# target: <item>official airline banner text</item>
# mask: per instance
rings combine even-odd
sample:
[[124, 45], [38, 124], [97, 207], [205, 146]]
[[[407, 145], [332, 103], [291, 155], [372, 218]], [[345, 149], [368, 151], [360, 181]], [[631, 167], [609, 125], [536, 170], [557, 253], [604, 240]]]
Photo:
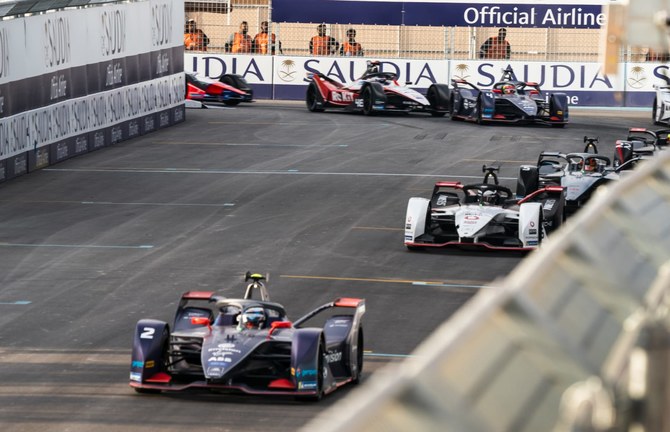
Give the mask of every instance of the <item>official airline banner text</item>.
[[[381, 70], [398, 74], [398, 82], [423, 91], [433, 83], [451, 83], [451, 79], [463, 79], [483, 89], [490, 88], [507, 66], [511, 66], [519, 80], [539, 83], [544, 92], [562, 92], [568, 94], [570, 105], [583, 106], [639, 106], [650, 107], [653, 99], [654, 85], [670, 85], [669, 65], [653, 63], [622, 63], [616, 76], [609, 76], [601, 72], [601, 63], [584, 63], [480, 61], [417, 60], [381, 59]], [[317, 72], [344, 83], [353, 82], [366, 71], [366, 59], [326, 57], [304, 57], [197, 54], [186, 54], [184, 64], [186, 71], [216, 79], [224, 73], [235, 73], [241, 75], [257, 90], [255, 94], [260, 98], [289, 99], [303, 99], [310, 75]]]
[[616, 3], [616, 1], [597, 0], [567, 1], [534, 1], [524, 0], [497, 2], [490, 1], [420, 0], [272, 0], [272, 19], [276, 22], [315, 22], [384, 25], [457, 26], [494, 27], [563, 28], [599, 28], [605, 24], [606, 18], [602, 5]]

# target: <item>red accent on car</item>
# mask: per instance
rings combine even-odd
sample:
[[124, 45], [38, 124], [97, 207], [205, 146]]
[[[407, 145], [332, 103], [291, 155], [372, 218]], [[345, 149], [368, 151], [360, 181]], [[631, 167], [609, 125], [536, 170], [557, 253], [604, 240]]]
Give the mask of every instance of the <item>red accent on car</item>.
[[558, 192], [558, 193], [562, 192], [564, 188], [560, 186], [550, 186], [540, 189], [537, 190], [518, 201], [517, 204], [521, 204], [528, 201], [534, 197], [544, 192]]
[[541, 93], [537, 90], [532, 90], [528, 93], [531, 95], [538, 95]]
[[551, 116], [550, 119], [552, 121], [559, 121], [562, 119], [556, 116]]
[[295, 385], [290, 380], [283, 378], [281, 379], [276, 379], [269, 383], [268, 388], [279, 389], [294, 389]]
[[435, 186], [438, 187], [446, 187], [459, 188], [461, 187], [461, 183], [456, 181], [438, 181], [440, 182], [436, 182]]
[[337, 307], [347, 307], [354, 308], [358, 307], [359, 303], [362, 302], [362, 299], [356, 298], [339, 298], [333, 303]]
[[191, 324], [194, 325], [208, 326], [211, 324], [209, 318], [207, 317], [191, 317]]
[[502, 94], [502, 91], [499, 89], [494, 89], [493, 88], [492, 93], [498, 94]]
[[207, 300], [211, 298], [215, 293], [210, 291], [190, 291], [188, 292], [187, 292], [182, 295], [182, 299], [203, 300]]
[[167, 383], [171, 382], [172, 377], [166, 373], [162, 372], [160, 372], [145, 380], [146, 382], [151, 383]]
[[271, 327], [269, 330], [268, 335], [268, 339], [274, 333], [275, 329], [280, 328], [291, 328], [292, 326], [292, 322], [288, 321], [274, 321], [271, 323]]
[[492, 117], [495, 119], [505, 119], [506, 117], [504, 115], [500, 114], [497, 114]]

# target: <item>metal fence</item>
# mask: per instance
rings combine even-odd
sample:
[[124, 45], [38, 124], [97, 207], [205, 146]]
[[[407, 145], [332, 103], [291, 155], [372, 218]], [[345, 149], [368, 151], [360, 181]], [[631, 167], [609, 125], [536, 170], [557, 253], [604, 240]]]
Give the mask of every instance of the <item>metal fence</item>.
[[[335, 38], [340, 44], [346, 41], [346, 33], [349, 28], [356, 29], [356, 41], [361, 44], [366, 57], [440, 59], [469, 60], [478, 58], [479, 49], [486, 39], [497, 34], [498, 28], [458, 27], [394, 26], [386, 25], [351, 25], [347, 23], [327, 23], [327, 34]], [[270, 32], [274, 33], [281, 42], [282, 52], [277, 54], [292, 55], [309, 55], [309, 41], [317, 32], [318, 23], [277, 23], [270, 20], [270, 8], [266, 0], [240, 0], [231, 4], [226, 2], [206, 0], [195, 2], [186, 2], [186, 19], [194, 19], [210, 39], [209, 52], [225, 52], [225, 45], [231, 35], [238, 31], [241, 21], [247, 21], [251, 38], [260, 32], [261, 21], [270, 21]], [[591, 62], [598, 61], [602, 29], [507, 28], [507, 39], [511, 46], [511, 60], [530, 61], [574, 61]], [[646, 51], [626, 49], [621, 56], [627, 61], [644, 61]]]

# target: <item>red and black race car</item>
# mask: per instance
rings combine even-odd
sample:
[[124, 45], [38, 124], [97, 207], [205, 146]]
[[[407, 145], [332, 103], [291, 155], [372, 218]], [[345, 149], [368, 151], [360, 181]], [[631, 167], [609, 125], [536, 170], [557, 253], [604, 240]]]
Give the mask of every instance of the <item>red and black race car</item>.
[[186, 99], [200, 102], [204, 104], [213, 103], [221, 103], [230, 106], [234, 106], [242, 102], [251, 102], [253, 98], [253, 90], [242, 76], [234, 74], [228, 74], [222, 75], [218, 81], [212, 79], [196, 76], [195, 74], [186, 72]]
[[381, 112], [409, 112], [416, 111], [427, 112], [434, 116], [441, 117], [448, 113], [449, 91], [447, 84], [431, 84], [425, 96], [417, 91], [398, 84], [396, 73], [379, 71], [380, 62], [369, 62], [366, 71], [356, 82], [346, 85], [332, 79], [320, 73], [310, 75], [311, 81], [307, 88], [306, 99], [307, 108], [313, 112], [321, 112], [328, 108], [334, 108], [343, 109], [347, 111], [362, 112], [366, 115], [370, 115]]

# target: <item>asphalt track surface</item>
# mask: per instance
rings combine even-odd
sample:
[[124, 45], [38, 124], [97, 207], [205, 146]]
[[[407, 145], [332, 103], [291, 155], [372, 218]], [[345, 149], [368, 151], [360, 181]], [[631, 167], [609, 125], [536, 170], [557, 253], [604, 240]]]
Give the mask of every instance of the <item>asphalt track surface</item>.
[[190, 290], [216, 290], [229, 297], [243, 296], [243, 274], [249, 270], [268, 274], [271, 299], [284, 304], [291, 318], [340, 296], [365, 297], [368, 305], [365, 319], [366, 353], [363, 380], [411, 354], [421, 340], [481, 290], [496, 288], [484, 286], [509, 273], [524, 255], [500, 253], [456, 251], [408, 252], [402, 244], [405, 209], [410, 196], [428, 196], [436, 180], [480, 181], [482, 164], [500, 162], [502, 182], [513, 188], [519, 164], [534, 161], [541, 150], [581, 151], [583, 135], [600, 136], [601, 153], [611, 156], [615, 139], [624, 137], [629, 126], [651, 127], [649, 111], [573, 110], [571, 124], [563, 130], [542, 126], [482, 126], [423, 115], [365, 116], [334, 112], [310, 113], [299, 103], [261, 101], [231, 109], [188, 110], [186, 123], [73, 159], [0, 185], [0, 429], [4, 431], [181, 431], [190, 428], [200, 431], [293, 431], [352, 391], [348, 386], [316, 403], [194, 391], [177, 394], [138, 395], [127, 384], [134, 324], [143, 317], [170, 321], [181, 293]]

